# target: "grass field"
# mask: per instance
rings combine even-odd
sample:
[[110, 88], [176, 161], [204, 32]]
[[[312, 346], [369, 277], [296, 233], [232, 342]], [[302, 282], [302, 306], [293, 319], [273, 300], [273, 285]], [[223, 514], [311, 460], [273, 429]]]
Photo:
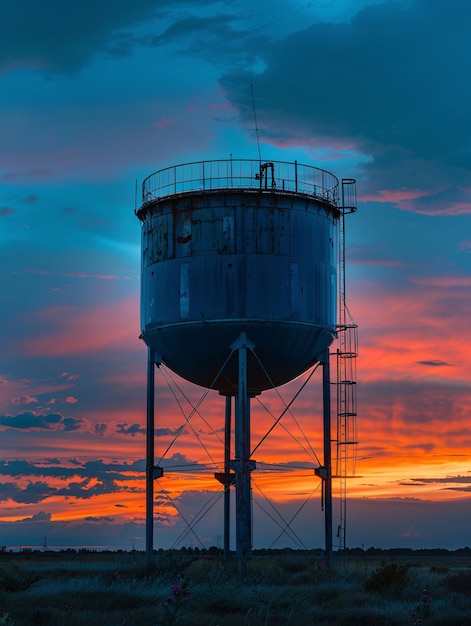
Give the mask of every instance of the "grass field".
[[328, 568], [322, 558], [301, 552], [297, 553], [251, 557], [243, 577], [234, 565], [226, 564], [219, 555], [183, 554], [179, 552], [160, 552], [150, 567], [142, 553], [42, 553], [20, 554], [6, 553], [0, 555], [0, 624], [19, 626], [86, 626], [150, 626], [180, 624], [185, 626], [290, 625], [401, 626], [418, 624], [422, 626], [471, 626], [471, 557], [450, 555], [440, 556], [409, 555], [405, 556], [337, 556]]

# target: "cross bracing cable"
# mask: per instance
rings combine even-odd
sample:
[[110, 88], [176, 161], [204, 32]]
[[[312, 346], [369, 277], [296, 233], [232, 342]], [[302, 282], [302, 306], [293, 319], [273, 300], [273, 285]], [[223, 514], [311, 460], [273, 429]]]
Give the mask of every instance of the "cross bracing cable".
[[257, 470], [265, 469], [264, 470], [269, 472], [272, 468], [274, 472], [275, 471], [284, 470], [288, 472], [292, 470], [302, 470], [311, 471], [317, 468], [318, 466], [313, 464], [312, 466], [300, 465], [296, 465], [285, 463], [271, 463], [263, 461], [257, 460]]
[[[305, 473], [296, 473], [286, 472], [285, 474], [287, 480], [298, 479], [299, 481], [312, 480], [313, 472], [309, 474]], [[263, 468], [260, 472], [257, 464], [257, 474], [259, 478], [266, 477], [272, 479], [274, 475], [278, 476], [282, 475], [280, 471], [275, 469], [273, 470], [263, 470]], [[289, 493], [293, 493], [290, 490]]]
[[[177, 539], [172, 546], [172, 549], [177, 547], [178, 544], [185, 539], [186, 536], [191, 532], [195, 534], [194, 528], [206, 515], [217, 503], [221, 498], [223, 494], [222, 490], [218, 490], [204, 506], [190, 523], [190, 527], [184, 530]], [[205, 546], [200, 539], [200, 543], [204, 548]]]
[[[162, 370], [168, 386], [170, 387], [169, 379], [174, 386], [175, 386], [186, 401], [192, 407], [193, 411], [192, 415], [197, 414], [201, 418], [211, 431], [211, 434], [214, 434], [221, 444], [224, 444], [224, 442], [217, 431], [215, 431], [209, 422], [205, 418], [198, 408], [202, 403], [208, 394], [206, 392], [203, 397], [195, 406], [184, 390], [178, 383], [173, 376], [170, 370], [166, 367], [162, 369]], [[179, 405], [183, 415], [185, 415], [181, 405]], [[171, 389], [175, 399], [176, 397], [174, 391]]]
[[188, 532], [192, 532], [199, 544], [204, 548], [204, 546], [200, 539], [194, 531], [191, 525], [187, 520], [177, 505], [168, 492], [168, 491], [163, 488], [158, 479], [157, 478], [157, 483], [161, 488], [162, 492], [163, 492], [174, 507], [188, 528]]
[[[205, 394], [203, 396], [199, 401], [190, 414], [186, 417], [184, 422], [178, 429], [174, 437], [164, 452], [159, 459], [157, 465], [160, 465], [161, 461], [162, 461], [178, 439], [180, 435], [184, 429], [189, 423], [196, 412], [201, 403], [202, 403], [206, 396], [209, 391], [210, 390], [206, 390]], [[171, 390], [173, 395], [181, 409], [181, 406], [175, 394], [171, 388]]]
[[[307, 437], [291, 411], [290, 408], [309, 381], [321, 363], [317, 362], [299, 389], [287, 405], [279, 391], [278, 388], [274, 387], [277, 395], [285, 407], [279, 417], [275, 419], [274, 423], [251, 452], [251, 457], [263, 442], [280, 422], [284, 415], [289, 412], [298, 427], [311, 451], [312, 455], [320, 466], [320, 462]], [[257, 354], [252, 350], [255, 357], [262, 368], [271, 385], [272, 381], [266, 369], [259, 359]], [[282, 425], [286, 432], [291, 435], [303, 449], [307, 452], [306, 448], [301, 443], [289, 430]], [[257, 396], [257, 400], [265, 409], [270, 415], [274, 416], [263, 404]]]
[[252, 479], [253, 483], [257, 489], [266, 501], [281, 520], [282, 524], [272, 515], [255, 499], [254, 502], [274, 523], [282, 529], [282, 534], [286, 534], [302, 549], [307, 549], [302, 541], [295, 532], [286, 521], [270, 500], [263, 491], [260, 486], [256, 481]]
[[[185, 419], [184, 423], [179, 428], [173, 439], [158, 461], [157, 466], [162, 461], [178, 439], [186, 426], [189, 425], [195, 435], [207, 453], [212, 462], [217, 466], [219, 465], [214, 460], [206, 447], [194, 429], [190, 424], [190, 422], [194, 415], [197, 414], [202, 418], [205, 423], [216, 436], [223, 445], [223, 442], [219, 435], [214, 430], [212, 427], [201, 414], [198, 409], [206, 398], [211, 388], [206, 389], [197, 403], [193, 405], [182, 389], [177, 383], [166, 368], [161, 366], [162, 373], [167, 384]], [[175, 392], [174, 387], [170, 384], [169, 380], [172, 381], [173, 385], [177, 388], [192, 408], [192, 410], [189, 415], [185, 417], [185, 412], [178, 397]], [[229, 355], [220, 371], [223, 369], [227, 363], [231, 355]], [[219, 372], [212, 382], [213, 386], [220, 372]]]
[[[215, 469], [219, 467], [218, 463], [213, 462], [215, 463], [206, 464], [202, 466], [197, 462], [194, 463], [190, 463], [177, 465], [171, 465], [165, 466], [165, 471], [174, 470], [181, 468], [189, 468], [194, 467], [198, 469], [198, 467], [200, 471], [204, 471], [205, 469], [209, 471], [210, 470], [210, 466], [213, 465]], [[211, 471], [213, 471], [212, 468]]]
[[[307, 548], [303, 542], [294, 534], [291, 535], [274, 516], [270, 514], [270, 512], [265, 509], [258, 501], [255, 501], [256, 506], [268, 517], [280, 528], [282, 529], [282, 533], [278, 536], [285, 534], [296, 544], [299, 549], [307, 550]], [[273, 545], [273, 542], [270, 547], [270, 549]], [[292, 529], [289, 529], [291, 532], [292, 534]]]
[[[276, 426], [279, 423], [282, 429], [305, 451], [308, 456], [315, 459], [317, 465], [321, 465], [315, 452], [311, 446], [311, 450], [307, 449], [301, 441], [296, 437], [294, 433], [289, 430], [287, 426], [286, 426], [280, 421], [287, 411], [286, 408], [281, 415], [277, 419], [275, 416], [265, 404], [257, 396], [256, 400], [260, 405], [275, 421], [275, 422], [270, 428], [254, 449], [251, 454], [252, 456], [255, 451], [259, 448], [265, 439], [266, 439]], [[290, 412], [291, 416], [293, 414]]]
[[[206, 515], [220, 499], [224, 493], [223, 488], [220, 488], [210, 497], [208, 501], [204, 503], [202, 507], [191, 521], [192, 522], [188, 522], [183, 518], [187, 527], [182, 531], [171, 547], [172, 550], [177, 547], [181, 541], [183, 541], [190, 532], [196, 536], [197, 536], [194, 528]], [[197, 537], [200, 544], [203, 548], [205, 547], [201, 540]]]
[[[301, 512], [302, 510], [320, 487], [321, 483], [318, 483], [314, 490], [312, 492], [308, 497], [303, 503], [298, 510], [292, 517], [289, 521], [288, 524], [289, 525], [292, 523]], [[281, 537], [284, 533], [285, 531], [283, 528], [282, 531], [278, 536], [272, 543], [269, 548], [272, 548]]]
[[[190, 418], [186, 418], [184, 424], [189, 426], [195, 436], [207, 454], [213, 464], [218, 465], [214, 459], [198, 433], [190, 422]], [[185, 417], [185, 413], [179, 399], [175, 393], [174, 390], [167, 381], [168, 386], [171, 391], [173, 396], [181, 411], [183, 416]], [[164, 454], [164, 457], [183, 431], [183, 426], [178, 429], [177, 435]], [[198, 414], [209, 427], [208, 422], [198, 412]], [[166, 377], [165, 370], [162, 370], [164, 377]], [[193, 416], [197, 412], [196, 409], [192, 413]], [[158, 464], [163, 458], [162, 456]]]

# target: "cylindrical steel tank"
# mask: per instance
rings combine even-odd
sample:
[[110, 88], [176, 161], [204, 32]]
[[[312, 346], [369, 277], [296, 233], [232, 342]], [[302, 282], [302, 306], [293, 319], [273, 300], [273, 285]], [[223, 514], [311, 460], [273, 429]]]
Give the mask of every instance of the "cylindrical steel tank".
[[290, 381], [314, 364], [333, 339], [336, 324], [337, 262], [336, 229], [340, 215], [337, 179], [328, 172], [296, 163], [230, 160], [208, 161], [176, 166], [154, 173], [143, 181], [143, 203], [136, 213], [142, 223], [141, 336], [171, 370], [193, 383], [231, 393], [237, 385], [237, 359], [230, 359], [222, 372], [221, 368], [231, 353], [231, 345], [243, 332], [254, 346], [248, 361], [248, 385], [253, 394]]

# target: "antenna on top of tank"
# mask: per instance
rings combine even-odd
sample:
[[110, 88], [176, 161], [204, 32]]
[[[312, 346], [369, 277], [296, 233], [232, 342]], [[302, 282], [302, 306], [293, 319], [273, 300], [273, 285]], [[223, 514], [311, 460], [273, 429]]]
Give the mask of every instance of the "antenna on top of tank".
[[259, 160], [261, 163], [261, 154], [259, 136], [257, 119], [256, 114], [256, 110], [254, 97], [254, 93], [253, 84], [251, 83], [250, 85], [251, 89], [252, 103], [256, 134], [258, 151]]

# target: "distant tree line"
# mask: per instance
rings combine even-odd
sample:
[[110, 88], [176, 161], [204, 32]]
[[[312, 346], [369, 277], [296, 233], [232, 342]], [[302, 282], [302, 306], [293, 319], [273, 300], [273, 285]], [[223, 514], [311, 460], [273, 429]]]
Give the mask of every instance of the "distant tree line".
[[[361, 557], [428, 556], [432, 557], [439, 556], [446, 556], [471, 557], [471, 547], [465, 547], [454, 550], [450, 550], [442, 548], [422, 548], [418, 549], [408, 548], [380, 548], [370, 547], [366, 549], [357, 547], [358, 548], [349, 548], [334, 553], [340, 557]], [[144, 553], [144, 551], [119, 549], [115, 550], [107, 549], [93, 549], [84, 547], [79, 549], [69, 548], [60, 550], [24, 548], [15, 553], [25, 555], [32, 554], [36, 555], [43, 554], [49, 555], [56, 554], [70, 555], [75, 554], [83, 555]], [[252, 549], [252, 556], [307, 556], [321, 558], [326, 554], [322, 548], [304, 550], [289, 548], [269, 548], [267, 549]], [[207, 556], [223, 556], [223, 550], [215, 545], [208, 548], [192, 547], [183, 547], [179, 549], [155, 549], [153, 554], [173, 554]], [[5, 546], [0, 546], [0, 556], [13, 554], [13, 550]]]

